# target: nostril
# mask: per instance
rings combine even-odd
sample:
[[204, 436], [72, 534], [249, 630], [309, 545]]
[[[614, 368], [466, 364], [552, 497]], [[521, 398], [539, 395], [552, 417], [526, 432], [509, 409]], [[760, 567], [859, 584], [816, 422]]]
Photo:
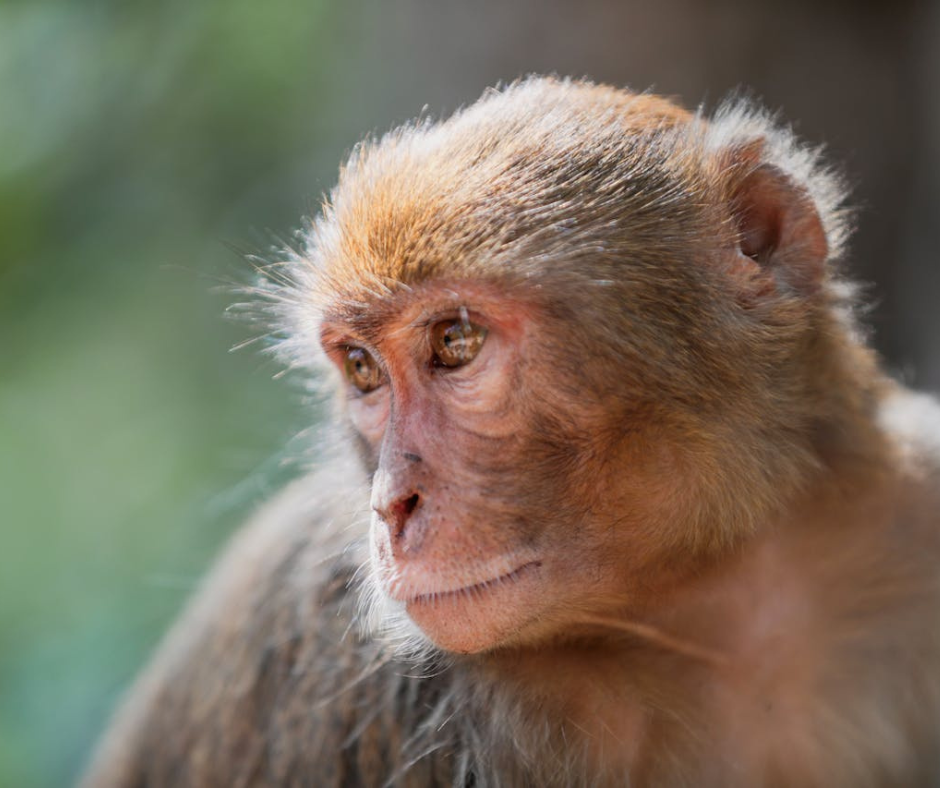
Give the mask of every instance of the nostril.
[[419, 500], [418, 494], [414, 494], [401, 503], [401, 507], [405, 515], [409, 515], [414, 511], [418, 504]]
[[417, 507], [420, 501], [420, 497], [417, 493], [405, 498], [401, 499], [395, 503], [390, 507], [391, 523], [394, 536], [399, 537], [404, 533], [407, 520]]

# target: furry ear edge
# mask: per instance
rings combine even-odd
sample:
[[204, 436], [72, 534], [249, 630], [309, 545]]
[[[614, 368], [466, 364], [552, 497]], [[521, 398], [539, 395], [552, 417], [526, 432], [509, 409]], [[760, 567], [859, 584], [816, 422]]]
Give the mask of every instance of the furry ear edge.
[[802, 144], [791, 131], [748, 97], [734, 96], [722, 103], [710, 118], [699, 110], [704, 126], [704, 141], [721, 189], [722, 212], [737, 236], [738, 255], [728, 268], [763, 281], [760, 291], [810, 295], [824, 286], [831, 269], [830, 264], [841, 257], [851, 230], [853, 211], [845, 205], [848, 189], [842, 175], [825, 164], [821, 148]]
[[763, 142], [758, 141], [727, 151], [725, 165], [734, 171], [730, 196], [730, 208], [738, 236], [738, 253], [754, 261], [761, 271], [769, 273], [777, 287], [791, 290], [802, 295], [811, 295], [819, 290], [825, 275], [825, 268], [829, 253], [829, 245], [820, 214], [808, 190], [798, 184], [777, 166], [762, 160]]

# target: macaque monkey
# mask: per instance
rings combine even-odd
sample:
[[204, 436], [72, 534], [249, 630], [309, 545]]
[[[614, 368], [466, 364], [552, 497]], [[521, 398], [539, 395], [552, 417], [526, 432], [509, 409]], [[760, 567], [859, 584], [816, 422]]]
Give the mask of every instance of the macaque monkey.
[[658, 97], [575, 81], [531, 78], [487, 95], [446, 121], [420, 121], [356, 148], [301, 250], [271, 268], [256, 288], [280, 330], [280, 352], [290, 366], [332, 382], [338, 412], [319, 467], [284, 491], [233, 542], [120, 710], [85, 779], [86, 786], [940, 786], [940, 408], [885, 377], [854, 321], [852, 291], [839, 272], [849, 221], [841, 180], [760, 110], [732, 102], [707, 119]]

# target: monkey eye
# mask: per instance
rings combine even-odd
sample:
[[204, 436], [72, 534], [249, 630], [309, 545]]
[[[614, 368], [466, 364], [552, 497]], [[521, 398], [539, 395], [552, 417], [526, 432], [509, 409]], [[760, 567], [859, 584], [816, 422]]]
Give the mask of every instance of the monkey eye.
[[372, 355], [364, 349], [359, 347], [350, 347], [345, 350], [344, 363], [344, 371], [347, 378], [354, 387], [363, 393], [367, 393], [378, 387], [382, 381], [381, 371], [378, 364]]
[[473, 360], [479, 353], [487, 335], [487, 329], [470, 322], [464, 314], [458, 319], [442, 321], [431, 327], [430, 338], [431, 346], [435, 356], [433, 362], [434, 366], [455, 367], [463, 366]]

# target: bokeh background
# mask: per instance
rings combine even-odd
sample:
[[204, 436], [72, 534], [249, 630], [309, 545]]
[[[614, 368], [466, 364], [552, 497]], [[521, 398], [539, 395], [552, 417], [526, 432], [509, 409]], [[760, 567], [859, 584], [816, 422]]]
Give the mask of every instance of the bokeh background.
[[357, 139], [427, 111], [438, 116], [474, 99], [486, 86], [534, 71], [580, 76], [678, 96], [687, 106], [712, 105], [740, 86], [795, 123], [801, 136], [825, 144], [850, 175], [860, 216], [850, 266], [866, 287], [875, 342], [896, 374], [921, 388], [940, 388], [940, 2], [845, 0], [476, 0], [266, 0], [198, 1], [0, 0], [0, 786], [59, 786], [73, 782], [111, 709], [234, 526], [297, 469], [305, 431], [317, 420], [296, 382], [273, 380], [277, 365], [253, 350], [228, 352], [253, 331], [223, 318], [233, 285], [251, 275], [241, 251], [266, 250], [291, 233], [333, 182], [339, 161]]

